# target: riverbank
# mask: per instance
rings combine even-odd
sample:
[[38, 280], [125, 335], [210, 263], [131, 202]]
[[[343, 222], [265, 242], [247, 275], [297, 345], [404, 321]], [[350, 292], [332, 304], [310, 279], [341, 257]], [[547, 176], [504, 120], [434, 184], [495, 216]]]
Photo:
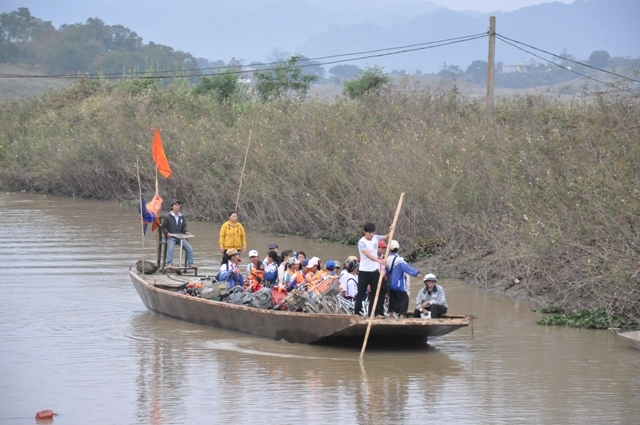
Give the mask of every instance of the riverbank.
[[41, 97], [0, 103], [0, 187], [10, 190], [29, 190], [59, 195], [122, 200], [137, 199], [136, 159], [139, 163], [144, 194], [153, 194], [155, 173], [149, 150], [154, 125], [159, 127], [174, 174], [159, 184], [163, 198], [180, 198], [190, 218], [221, 222], [235, 205], [244, 155], [250, 144], [239, 204], [240, 221], [252, 228], [275, 234], [291, 234], [348, 242], [357, 241], [364, 221], [373, 220], [380, 226], [391, 222], [400, 192], [407, 193], [396, 233], [404, 247], [426, 241], [427, 249], [420, 252], [454, 265], [450, 276], [476, 280], [481, 286], [583, 308], [600, 308], [638, 320], [640, 316], [640, 236], [639, 167], [640, 107], [637, 95], [622, 90], [593, 93], [567, 101], [543, 94], [507, 98], [496, 102], [495, 124], [486, 123], [483, 103], [460, 92], [456, 87], [395, 87], [356, 101], [344, 98], [328, 100], [314, 99], [296, 103], [244, 101], [221, 104], [213, 98], [195, 95], [187, 85], [174, 84], [163, 90], [147, 80], [126, 82], [84, 81], [71, 88]]

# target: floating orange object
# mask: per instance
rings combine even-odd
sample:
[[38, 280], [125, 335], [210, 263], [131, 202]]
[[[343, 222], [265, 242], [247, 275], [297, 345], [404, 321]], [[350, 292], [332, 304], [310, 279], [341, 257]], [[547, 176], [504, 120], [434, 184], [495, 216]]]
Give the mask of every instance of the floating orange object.
[[36, 413], [35, 418], [36, 419], [51, 419], [57, 414], [51, 410], [44, 410]]

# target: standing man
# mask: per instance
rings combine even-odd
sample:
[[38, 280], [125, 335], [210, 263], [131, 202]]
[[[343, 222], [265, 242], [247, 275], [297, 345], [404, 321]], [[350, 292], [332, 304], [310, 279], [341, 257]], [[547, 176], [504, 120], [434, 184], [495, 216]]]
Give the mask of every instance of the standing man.
[[[173, 268], [172, 261], [173, 263], [174, 248], [176, 244], [180, 245], [180, 240], [172, 235], [177, 234], [192, 235], [187, 229], [187, 224], [186, 219], [180, 211], [181, 207], [181, 203], [178, 199], [171, 200], [171, 211], [163, 217], [162, 231], [165, 236], [167, 249], [166, 268]], [[186, 239], [182, 239], [182, 246], [186, 253], [187, 263], [189, 268], [198, 268], [194, 263], [193, 249]]]
[[431, 318], [439, 318], [448, 311], [448, 306], [445, 297], [444, 290], [441, 286], [436, 284], [436, 276], [432, 274], [427, 274], [424, 278], [425, 287], [421, 289], [416, 298], [416, 307], [414, 313], [414, 318], [420, 318], [422, 314], [426, 315], [431, 313]]
[[[376, 318], [385, 318], [384, 313], [384, 294], [378, 298], [377, 306], [373, 306], [378, 283], [380, 276], [380, 269], [386, 265], [386, 261], [377, 257], [378, 247], [379, 240], [388, 241], [389, 234], [383, 236], [375, 234], [375, 224], [370, 222], [366, 222], [363, 227], [364, 235], [358, 242], [358, 247], [360, 255], [360, 262], [358, 276], [358, 291], [355, 302], [354, 310], [354, 314], [361, 315], [362, 302], [368, 287], [370, 288], [369, 310], [374, 309]], [[390, 226], [389, 230], [393, 230], [393, 226]]]

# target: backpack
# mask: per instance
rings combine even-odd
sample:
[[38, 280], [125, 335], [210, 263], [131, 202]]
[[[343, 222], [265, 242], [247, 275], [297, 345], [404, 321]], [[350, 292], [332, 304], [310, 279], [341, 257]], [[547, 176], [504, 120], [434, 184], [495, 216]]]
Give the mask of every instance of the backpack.
[[[405, 286], [404, 273], [400, 273], [399, 278], [394, 281], [390, 280], [389, 285], [390, 290], [399, 291], [406, 291]], [[390, 278], [391, 279], [393, 270], [397, 256], [395, 256], [392, 262], [392, 263], [389, 274]]]

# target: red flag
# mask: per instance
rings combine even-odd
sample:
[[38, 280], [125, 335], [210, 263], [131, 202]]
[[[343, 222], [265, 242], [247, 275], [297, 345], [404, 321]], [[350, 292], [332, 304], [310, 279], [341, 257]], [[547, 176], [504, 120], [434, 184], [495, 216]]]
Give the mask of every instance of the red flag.
[[152, 147], [152, 157], [159, 171], [165, 178], [169, 178], [172, 173], [170, 167], [169, 163], [166, 157], [160, 136], [157, 126], [155, 129]]

